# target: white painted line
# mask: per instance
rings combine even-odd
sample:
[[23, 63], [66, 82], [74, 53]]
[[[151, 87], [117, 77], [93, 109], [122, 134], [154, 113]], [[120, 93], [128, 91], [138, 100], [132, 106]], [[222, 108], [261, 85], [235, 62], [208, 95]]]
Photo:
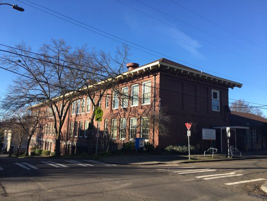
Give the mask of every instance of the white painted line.
[[195, 170], [188, 170], [178, 171], [174, 171], [174, 173], [183, 174], [192, 174], [206, 172], [218, 171], [215, 169], [197, 169]]
[[93, 160], [85, 160], [83, 161], [95, 164], [99, 164], [100, 162]]
[[210, 175], [196, 176], [196, 178], [200, 178], [211, 177], [219, 176], [228, 175], [233, 175], [236, 173], [232, 172], [231, 173], [217, 174]]
[[41, 161], [41, 162], [49, 165], [54, 167], [59, 168], [59, 166], [45, 161]]
[[263, 178], [258, 178], [260, 179], [247, 180], [235, 182], [229, 183], [225, 183], [225, 185], [235, 185], [240, 184], [254, 182], [267, 180]]
[[51, 161], [47, 161], [51, 164], [52, 164], [63, 167], [69, 167], [69, 166], [58, 163]]
[[21, 163], [27, 166], [28, 166], [33, 169], [40, 169], [28, 163], [24, 162]]
[[5, 170], [1, 167], [0, 165], [0, 170]]
[[90, 164], [80, 163], [78, 161], [72, 160], [65, 160], [70, 163], [79, 165], [84, 167], [89, 166], [94, 166]]
[[31, 170], [31, 169], [22, 164], [18, 163], [13, 163], [27, 170]]
[[208, 180], [217, 179], [231, 177], [241, 176], [244, 174], [236, 174], [232, 175], [228, 175], [215, 177], [203, 178], [204, 180]]

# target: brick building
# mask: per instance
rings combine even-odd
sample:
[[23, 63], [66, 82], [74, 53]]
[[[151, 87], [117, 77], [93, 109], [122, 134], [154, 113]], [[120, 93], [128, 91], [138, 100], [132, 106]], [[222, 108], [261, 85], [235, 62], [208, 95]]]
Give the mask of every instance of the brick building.
[[[168, 60], [163, 58], [142, 66], [135, 63], [127, 63], [128, 71], [116, 77], [117, 85], [105, 91], [105, 93], [99, 104], [103, 111], [103, 117], [100, 123], [100, 150], [105, 148], [104, 138], [112, 138], [115, 145], [120, 145], [129, 141], [133, 140], [137, 137], [145, 138], [145, 140], [156, 147], [163, 148], [169, 145], [173, 145], [178, 144], [182, 145], [187, 144], [187, 139], [185, 123], [192, 122], [191, 134], [191, 139], [192, 145], [198, 145], [203, 149], [210, 146], [209, 142], [202, 140], [201, 136], [202, 128], [210, 128], [218, 126], [228, 126], [229, 124], [228, 89], [236, 87], [241, 88], [242, 84], [211, 75]], [[89, 141], [95, 144], [95, 133], [89, 133], [88, 128], [94, 109], [90, 99], [84, 95], [79, 97], [73, 102], [64, 125], [62, 143], [62, 147], [66, 153], [83, 152], [86, 148]], [[55, 139], [53, 128], [53, 123], [48, 121], [33, 139], [33, 144], [37, 144], [44, 149], [54, 151]], [[164, 122], [164, 116], [169, 117], [170, 121]], [[160, 128], [162, 126], [166, 128], [164, 134]], [[32, 109], [38, 109], [39, 105]]]

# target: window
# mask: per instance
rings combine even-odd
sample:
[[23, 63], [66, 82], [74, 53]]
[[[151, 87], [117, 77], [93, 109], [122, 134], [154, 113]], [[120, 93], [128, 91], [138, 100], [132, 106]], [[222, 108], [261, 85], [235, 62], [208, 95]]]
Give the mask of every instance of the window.
[[89, 129], [89, 121], [85, 121], [85, 126], [84, 133], [84, 137], [87, 138], [89, 132], [88, 127]]
[[111, 137], [114, 139], [118, 138], [117, 137], [117, 119], [112, 119], [111, 126]]
[[139, 86], [137, 85], [133, 85], [131, 88], [131, 96], [132, 106], [138, 106], [138, 100], [139, 90]]
[[120, 121], [120, 139], [125, 139], [126, 137], [126, 118], [122, 118]]
[[130, 121], [130, 139], [132, 139], [136, 137], [137, 131], [137, 118], [131, 118]]
[[216, 90], [212, 90], [212, 111], [218, 111], [219, 113], [220, 109], [220, 92]]
[[110, 100], [110, 95], [106, 95], [106, 99], [105, 106], [107, 108], [109, 108]]
[[151, 82], [150, 81], [142, 83], [142, 104], [150, 104], [151, 100]]
[[80, 100], [77, 100], [76, 103], [76, 114], [79, 114], [80, 112]]
[[85, 111], [85, 99], [83, 97], [81, 105], [81, 113], [84, 113]]
[[122, 91], [121, 104], [122, 109], [123, 108], [128, 107], [128, 87], [124, 87], [123, 89], [122, 87]]
[[141, 119], [141, 137], [145, 139], [149, 139], [149, 122], [148, 118], [145, 117]]
[[113, 92], [113, 101], [112, 108], [114, 109], [118, 109], [119, 105], [119, 100], [118, 91], [116, 90], [114, 91]]
[[75, 102], [76, 104], [75, 100], [72, 104], [72, 115], [76, 114], [75, 113]]
[[77, 136], [78, 122], [76, 120], [74, 123], [74, 136], [77, 137]]
[[83, 121], [80, 121], [79, 124], [79, 132], [78, 130], [79, 133], [79, 137], [83, 137], [83, 131], [82, 133], [83, 129]]
[[88, 113], [90, 112], [91, 102], [90, 98], [88, 97], [87, 97], [86, 110], [87, 114]]
[[70, 125], [70, 131], [69, 134], [70, 132], [70, 137], [73, 137], [74, 127], [74, 122], [71, 122]]
[[104, 135], [108, 135], [108, 119], [105, 119], [104, 122]]
[[53, 124], [53, 135], [55, 135], [55, 124], [53, 122], [52, 126]]
[[53, 125], [54, 124], [50, 123], [49, 132], [50, 135], [52, 135], [53, 129]]

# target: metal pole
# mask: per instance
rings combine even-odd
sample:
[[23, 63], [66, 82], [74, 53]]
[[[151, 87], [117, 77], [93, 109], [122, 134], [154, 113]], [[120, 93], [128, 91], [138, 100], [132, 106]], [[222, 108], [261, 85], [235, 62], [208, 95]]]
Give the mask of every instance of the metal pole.
[[97, 155], [98, 149], [98, 145], [99, 131], [99, 123], [101, 122], [97, 121], [97, 133], [96, 138], [97, 136], [96, 143], [96, 157]]
[[188, 158], [190, 161], [190, 137], [188, 135]]
[[230, 158], [230, 152], [229, 141], [229, 137], [227, 137], [227, 141], [228, 151], [228, 158]]

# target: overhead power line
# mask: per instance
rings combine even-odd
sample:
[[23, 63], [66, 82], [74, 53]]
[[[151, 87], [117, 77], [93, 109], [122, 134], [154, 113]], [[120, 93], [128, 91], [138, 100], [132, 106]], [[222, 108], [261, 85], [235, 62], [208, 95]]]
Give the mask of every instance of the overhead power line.
[[[171, 57], [163, 53], [156, 51], [153, 50], [138, 44], [122, 38], [114, 35], [102, 30], [96, 28], [92, 26], [82, 22], [50, 9], [33, 2], [26, 0], [27, 1], [34, 5], [31, 5], [20, 0], [18, 0], [18, 1], [36, 9], [48, 14], [65, 21], [95, 33], [120, 43], [125, 43], [134, 48], [157, 57], [164, 57], [169, 58], [182, 64], [191, 66], [199, 69], [203, 69], [205, 71], [217, 74], [221, 76], [227, 77], [231, 79], [239, 80], [240, 82], [247, 83], [250, 85], [258, 87], [265, 88], [264, 90], [266, 90], [266, 86], [262, 86], [257, 84], [248, 82], [240, 79], [238, 79], [213, 71], [207, 69], [184, 61], [183, 60], [179, 60], [173, 57]], [[35, 7], [37, 6], [42, 8], [42, 9]], [[50, 12], [48, 12], [44, 10], [48, 10]], [[253, 61], [256, 62], [258, 61]]]

